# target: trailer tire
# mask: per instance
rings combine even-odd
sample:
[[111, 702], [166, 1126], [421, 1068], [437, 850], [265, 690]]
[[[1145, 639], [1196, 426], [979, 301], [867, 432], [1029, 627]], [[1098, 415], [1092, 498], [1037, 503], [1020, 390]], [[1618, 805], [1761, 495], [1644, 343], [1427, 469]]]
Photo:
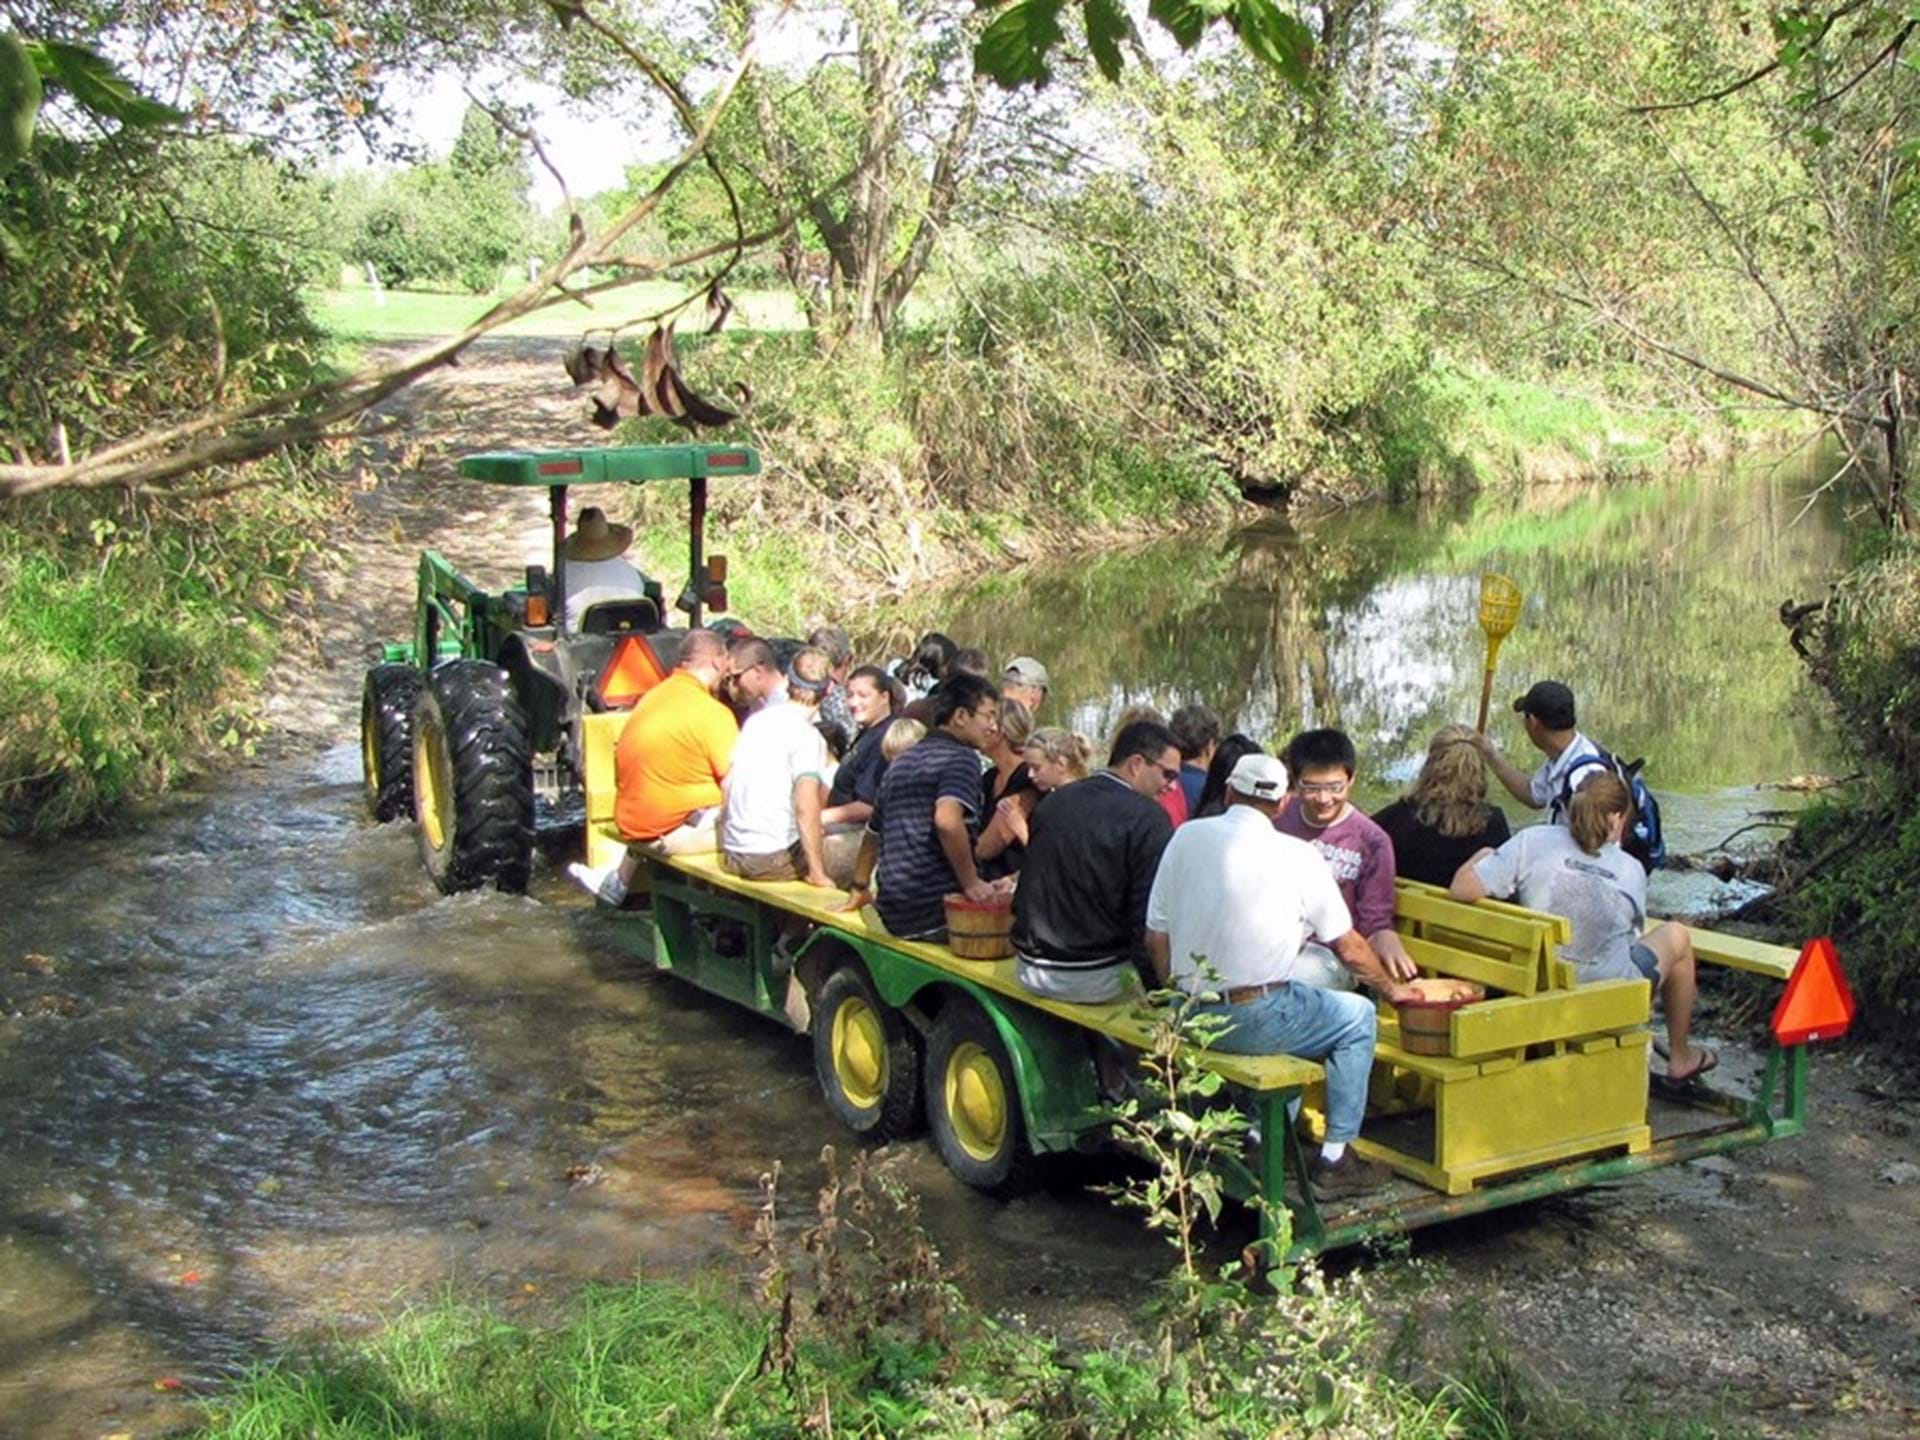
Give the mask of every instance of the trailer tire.
[[410, 815], [413, 807], [413, 718], [423, 678], [415, 666], [386, 662], [369, 669], [364, 683], [361, 716], [361, 745], [365, 799], [373, 819], [382, 824]]
[[504, 892], [524, 892], [531, 869], [534, 814], [531, 763], [526, 718], [505, 671], [487, 662], [463, 659], [441, 663], [427, 677], [414, 710], [413, 792], [422, 861], [434, 883], [444, 894], [473, 889], [491, 882]]
[[971, 999], [956, 997], [941, 1008], [928, 1041], [925, 1086], [927, 1117], [936, 1147], [949, 1169], [968, 1186], [1002, 1197], [1020, 1192], [1031, 1182], [1034, 1158], [1025, 1137], [1018, 1082], [1008, 1051], [991, 1018]]
[[811, 1031], [816, 1074], [829, 1107], [845, 1126], [863, 1139], [882, 1142], [913, 1133], [919, 1117], [920, 1064], [912, 1032], [899, 1013], [883, 1003], [860, 965], [847, 963], [829, 973], [812, 1006]]

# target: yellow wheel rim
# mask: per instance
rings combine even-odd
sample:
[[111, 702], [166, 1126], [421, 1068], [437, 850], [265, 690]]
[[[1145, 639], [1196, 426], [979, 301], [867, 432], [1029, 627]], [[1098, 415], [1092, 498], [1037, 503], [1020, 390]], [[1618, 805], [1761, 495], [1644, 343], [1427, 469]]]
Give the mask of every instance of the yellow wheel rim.
[[452, 794], [451, 779], [439, 725], [423, 716], [419, 724], [415, 740], [415, 781], [418, 802], [417, 811], [429, 845], [435, 852], [443, 849], [452, 826], [448, 809]]
[[363, 711], [362, 736], [363, 775], [370, 792], [377, 795], [381, 784], [379, 770], [377, 737], [375, 732], [376, 724], [371, 707]]
[[879, 1105], [885, 1092], [888, 1068], [884, 1027], [880, 1016], [874, 1008], [858, 997], [850, 997], [840, 1004], [833, 1015], [831, 1033], [831, 1056], [836, 1080], [849, 1103], [857, 1109], [871, 1109]]
[[964, 1042], [955, 1049], [947, 1064], [943, 1085], [945, 1109], [956, 1141], [969, 1156], [984, 1163], [993, 1160], [1004, 1147], [1008, 1123], [1007, 1097], [1000, 1071], [992, 1056], [974, 1042]]

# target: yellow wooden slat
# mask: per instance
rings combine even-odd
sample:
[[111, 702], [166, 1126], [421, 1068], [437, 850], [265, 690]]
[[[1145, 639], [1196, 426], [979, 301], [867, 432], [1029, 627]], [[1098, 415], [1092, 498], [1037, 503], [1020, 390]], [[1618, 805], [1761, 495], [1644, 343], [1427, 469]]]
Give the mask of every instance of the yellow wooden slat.
[[1470, 904], [1454, 900], [1444, 890], [1417, 882], [1396, 880], [1396, 919], [1419, 924], [1440, 926], [1474, 936], [1485, 942], [1500, 945], [1522, 953], [1534, 953], [1540, 945], [1543, 931], [1563, 941], [1566, 921], [1487, 900]]
[[1421, 967], [1446, 976], [1472, 981], [1504, 994], [1532, 994], [1536, 987], [1537, 971], [1534, 965], [1489, 958], [1409, 934], [1401, 938], [1409, 956]]
[[1650, 1013], [1651, 990], [1644, 980], [1599, 981], [1571, 991], [1545, 992], [1528, 997], [1508, 997], [1469, 1006], [1453, 1013], [1451, 1031], [1453, 1051], [1457, 1057], [1481, 1056], [1569, 1038], [1622, 1030], [1645, 1023]]
[[1584, 1144], [1614, 1144], [1621, 1131], [1646, 1124], [1648, 1083], [1644, 1046], [1634, 1044], [1586, 1055], [1570, 1053], [1530, 1061], [1510, 1070], [1442, 1088], [1436, 1115], [1436, 1164], [1447, 1170], [1502, 1164], [1517, 1166], [1549, 1148], [1573, 1154]]
[[589, 713], [583, 720], [583, 738], [587, 816], [588, 822], [610, 821], [614, 818], [617, 792], [614, 757], [620, 733], [631, 716], [629, 711]]
[[[1743, 937], [1690, 928], [1690, 934], [1698, 960], [1783, 981], [1790, 977], [1799, 957], [1798, 950]], [[1650, 931], [1663, 922], [1652, 918], [1646, 927]]]

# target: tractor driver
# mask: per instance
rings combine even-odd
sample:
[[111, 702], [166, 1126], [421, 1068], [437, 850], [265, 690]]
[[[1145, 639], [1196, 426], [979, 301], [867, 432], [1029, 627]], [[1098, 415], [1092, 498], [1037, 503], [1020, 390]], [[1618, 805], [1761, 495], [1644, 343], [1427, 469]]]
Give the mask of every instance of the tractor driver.
[[567, 629], [578, 632], [587, 608], [602, 602], [641, 598], [645, 592], [645, 575], [623, 556], [633, 540], [631, 526], [609, 523], [602, 509], [591, 505], [581, 510], [575, 531], [564, 541], [565, 621]]

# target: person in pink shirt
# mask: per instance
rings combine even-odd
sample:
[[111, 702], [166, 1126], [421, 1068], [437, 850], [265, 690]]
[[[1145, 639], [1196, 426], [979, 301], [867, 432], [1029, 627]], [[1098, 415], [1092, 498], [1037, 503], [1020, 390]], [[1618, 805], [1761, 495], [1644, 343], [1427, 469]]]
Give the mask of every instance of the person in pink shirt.
[[[1391, 839], [1381, 827], [1351, 804], [1349, 797], [1358, 757], [1350, 737], [1335, 728], [1301, 732], [1290, 741], [1284, 756], [1288, 773], [1294, 777], [1292, 800], [1274, 820], [1275, 829], [1311, 844], [1327, 863], [1359, 933], [1394, 980], [1411, 980], [1418, 972], [1393, 925], [1395, 906], [1395, 858]], [[1352, 971], [1335, 957], [1328, 943], [1337, 937], [1315, 936], [1300, 956], [1295, 977], [1331, 989], [1353, 989]]]

